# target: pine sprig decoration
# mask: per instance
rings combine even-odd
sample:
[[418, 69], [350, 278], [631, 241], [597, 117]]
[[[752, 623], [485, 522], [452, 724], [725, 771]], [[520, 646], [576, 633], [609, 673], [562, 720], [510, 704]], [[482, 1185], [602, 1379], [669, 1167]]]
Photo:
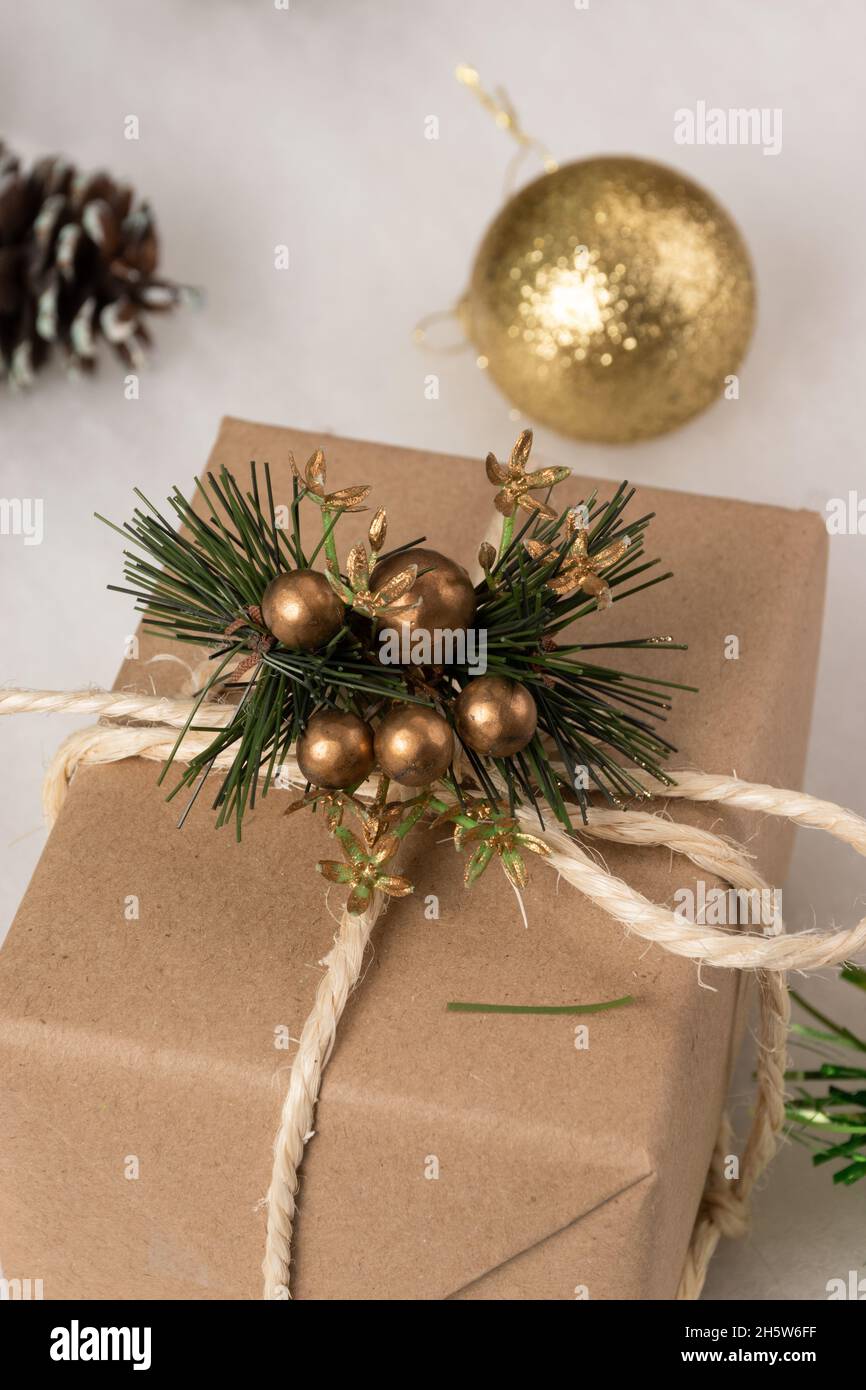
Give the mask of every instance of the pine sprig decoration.
[[[644, 559], [643, 540], [653, 514], [625, 523], [623, 515], [636, 490], [623, 483], [605, 505], [594, 494], [579, 508], [570, 508], [539, 521], [534, 510], [515, 534], [510, 533], [486, 579], [486, 591], [478, 611], [478, 626], [486, 628], [488, 670], [529, 685], [538, 704], [538, 732], [522, 757], [499, 764], [498, 770], [514, 793], [512, 807], [523, 797], [532, 801], [535, 781], [562, 823], [569, 828], [571, 819], [544, 735], [553, 744], [584, 817], [589, 793], [595, 787], [612, 802], [646, 793], [628, 770], [627, 762], [647, 771], [662, 784], [670, 783], [660, 764], [674, 747], [652, 728], [670, 709], [670, 692], [692, 688], [672, 682], [626, 674], [583, 655], [600, 650], [684, 649], [664, 635], [607, 643], [561, 642], [560, 637], [569, 626], [592, 611], [671, 578], [669, 571], [623, 589], [659, 563]], [[571, 545], [582, 535], [586, 561], [582, 575], [573, 568]], [[589, 577], [594, 581], [591, 593], [578, 586]]]
[[[308, 556], [301, 545], [299, 508], [309, 489], [294, 481], [290, 528], [278, 528], [269, 466], [264, 465], [262, 491], [256, 463], [250, 465], [251, 489], [245, 494], [227, 469], [195, 485], [207, 508], [207, 518], [201, 518], [177, 487], [168, 500], [183, 531], [176, 528], [138, 491], [141, 505], [122, 529], [99, 517], [145, 554], [125, 550], [127, 585], [108, 588], [134, 596], [148, 631], [209, 649], [214, 669], [201, 688], [161, 778], [165, 777], [185, 734], [196, 725], [196, 712], [217, 690], [233, 691], [241, 698], [229, 724], [215, 732], [211, 746], [188, 762], [170, 797], [197, 784], [199, 791], [219, 755], [234, 748], [234, 763], [224, 777], [214, 798], [218, 827], [234, 816], [239, 839], [245, 810], [255, 804], [260, 774], [264, 768], [263, 795], [268, 791], [278, 765], [298, 739], [313, 712], [322, 706], [356, 709], [358, 701], [409, 698], [400, 674], [375, 665], [363, 642], [346, 624], [324, 649], [312, 653], [265, 646], [268, 636], [259, 605], [267, 585], [278, 575], [311, 568], [319, 547]], [[252, 649], [261, 653], [254, 678], [241, 688], [231, 677]], [[326, 539], [342, 511], [322, 510]]]
[[147, 203], [136, 203], [132, 190], [103, 172], [84, 174], [60, 157], [43, 158], [26, 170], [0, 140], [0, 379], [6, 378], [13, 387], [28, 387], [54, 352], [60, 353], [70, 374], [90, 373], [96, 364], [100, 339], [109, 345], [125, 367], [138, 368], [151, 341], [146, 319], [153, 313], [170, 310], [194, 293], [158, 275], [159, 246], [153, 214]]
[[[571, 831], [574, 816], [585, 817], [593, 791], [613, 802], [645, 793], [634, 767], [669, 785], [662, 763], [673, 746], [657, 732], [677, 684], [619, 671], [599, 652], [675, 647], [669, 636], [580, 644], [572, 626], [587, 614], [665, 580], [670, 573], [648, 575], [658, 562], [645, 559], [644, 543], [651, 516], [625, 518], [634, 490], [623, 483], [606, 503], [593, 496], [576, 508], [554, 509], [550, 500], [567, 469], [526, 470], [532, 434], [524, 432], [505, 466], [486, 460], [503, 520], [500, 545], [481, 545], [483, 577], [473, 590], [464, 570], [436, 552], [418, 549], [423, 537], [384, 552], [388, 520], [381, 507], [373, 516], [366, 545], [354, 545], [341, 565], [337, 536], [342, 515], [364, 510], [370, 489], [363, 485], [328, 491], [322, 451], [293, 473], [291, 503], [277, 512], [270, 469], [252, 464], [246, 489], [226, 468], [197, 484], [197, 509], [175, 488], [167, 517], [140, 493], [130, 522], [114, 528], [126, 540], [124, 586], [109, 586], [134, 596], [146, 628], [162, 637], [207, 648], [211, 667], [161, 776], [165, 777], [206, 700], [233, 702], [227, 724], [212, 729], [207, 749], [183, 764], [170, 796], [188, 792], [184, 817], [218, 762], [228, 753], [232, 763], [213, 785], [217, 826], [232, 820], [239, 838], [246, 812], [271, 788], [278, 770], [293, 754], [302, 768], [322, 765], [305, 745], [324, 721], [332, 742], [348, 724], [353, 740], [353, 780], [307, 772], [311, 787], [295, 806], [321, 807], [344, 855], [319, 868], [331, 881], [350, 885], [352, 910], [360, 911], [373, 891], [403, 891], [388, 863], [400, 839], [419, 821], [436, 817], [452, 824], [457, 848], [468, 851], [467, 883], [497, 859], [517, 889], [526, 882], [526, 855], [544, 855], [547, 846], [516, 819], [519, 807], [534, 807], [542, 827], [550, 813]], [[437, 664], [428, 656], [388, 663], [382, 643], [390, 623], [408, 625], [452, 593], [486, 641], [487, 676], [533, 713], [525, 734], [505, 751], [486, 751], [466, 730], [463, 704], [479, 690], [478, 669], [464, 650]], [[328, 626], [309, 642], [296, 627], [299, 579], [327, 612]], [[397, 719], [399, 748], [432, 732], [438, 751], [428, 764], [418, 751], [402, 767], [386, 737]], [[321, 536], [312, 547], [302, 542], [301, 509], [318, 515]], [[409, 801], [383, 802], [393, 780], [419, 790]], [[358, 789], [378, 764], [380, 788], [372, 805]], [[363, 844], [343, 824], [347, 808], [360, 819]]]
[[[812, 1164], [817, 1167], [834, 1163], [833, 1184], [851, 1186], [866, 1176], [866, 1039], [827, 1017], [793, 989], [790, 995], [819, 1026], [794, 1023], [791, 1030], [796, 1042], [822, 1059], [816, 1067], [786, 1072], [786, 1079], [797, 1083], [795, 1096], [787, 1102], [786, 1110], [792, 1137], [813, 1149]], [[840, 972], [839, 978], [866, 992], [866, 969], [847, 964]], [[858, 1055], [864, 1065], [854, 1065]]]

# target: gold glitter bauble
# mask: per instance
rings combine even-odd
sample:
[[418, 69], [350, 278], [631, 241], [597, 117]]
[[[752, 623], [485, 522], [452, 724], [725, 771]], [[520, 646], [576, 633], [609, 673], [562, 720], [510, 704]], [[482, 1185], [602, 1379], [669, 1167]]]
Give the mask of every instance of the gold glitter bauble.
[[531, 692], [523, 684], [501, 676], [487, 675], [472, 680], [466, 685], [455, 702], [455, 722], [462, 742], [479, 754], [509, 758], [524, 748], [533, 737], [537, 724], [537, 707]]
[[303, 733], [297, 741], [296, 754], [299, 767], [305, 778], [314, 786], [329, 789], [338, 789], [348, 787], [366, 779], [375, 765], [373, 732], [369, 724], [351, 712], [335, 710], [324, 710], [310, 717]]
[[678, 426], [717, 399], [745, 352], [753, 327], [755, 294], [751, 265], [743, 240], [729, 216], [706, 191], [672, 169], [635, 158], [601, 157], [574, 163], [539, 178], [512, 198], [494, 220], [480, 247], [460, 313], [464, 327], [501, 389], [525, 414], [565, 434], [589, 441], [622, 442], [651, 437]]
[[343, 608], [324, 575], [313, 570], [297, 570], [277, 576], [267, 587], [261, 602], [262, 615], [266, 626], [276, 639], [285, 646], [297, 650], [314, 650], [326, 644], [340, 629], [343, 623]]
[[445, 776], [453, 757], [453, 733], [447, 721], [433, 709], [420, 705], [404, 705], [395, 708], [385, 715], [375, 731], [375, 755], [379, 766], [384, 773], [398, 783], [411, 787], [425, 786]]
[[434, 550], [419, 547], [392, 555], [375, 566], [369, 585], [375, 593], [402, 570], [415, 563], [419, 572], [414, 586], [393, 605], [394, 610], [383, 622], [383, 626], [407, 625], [410, 633], [420, 628], [430, 632], [447, 630], [458, 631], [467, 629], [475, 616], [477, 602], [473, 585], [466, 570], [454, 561]]

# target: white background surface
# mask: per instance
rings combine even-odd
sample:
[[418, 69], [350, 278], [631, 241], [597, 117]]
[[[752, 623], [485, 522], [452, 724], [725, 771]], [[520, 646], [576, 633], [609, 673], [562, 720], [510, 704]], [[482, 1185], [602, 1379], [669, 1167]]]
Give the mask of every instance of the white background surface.
[[[817, 510], [864, 480], [864, 216], [862, 72], [866, 12], [859, 0], [654, 0], [592, 0], [584, 12], [567, 0], [293, 1], [285, 13], [268, 0], [28, 0], [0, 0], [0, 133], [25, 157], [57, 150], [131, 180], [158, 210], [166, 273], [206, 288], [207, 307], [157, 324], [160, 352], [142, 377], [140, 401], [124, 400], [121, 372], [106, 360], [98, 381], [73, 384], [54, 374], [23, 398], [0, 388], [0, 497], [44, 497], [47, 533], [40, 548], [0, 536], [0, 682], [60, 689], [112, 683], [132, 621], [131, 604], [104, 589], [118, 571], [118, 545], [90, 514], [127, 515], [134, 484], [157, 499], [201, 468], [222, 413], [461, 453], [504, 452], [517, 429], [506, 404], [468, 355], [431, 360], [411, 345], [411, 327], [423, 313], [451, 304], [465, 284], [475, 246], [499, 203], [511, 145], [452, 76], [457, 61], [475, 63], [487, 85], [504, 84], [529, 131], [544, 139], [561, 161], [595, 153], [633, 153], [673, 163], [711, 188], [738, 219], [754, 256], [759, 284], [759, 325], [736, 402], [722, 402], [675, 435], [629, 448], [577, 445], [540, 430], [535, 452], [598, 475]], [[823, 1298], [826, 1280], [863, 1265], [866, 1187], [838, 1193], [798, 1146], [788, 1147], [758, 1202], [753, 1236], [717, 1255], [706, 1293], [715, 1298]], [[865, 810], [863, 692], [866, 683], [864, 538], [847, 536], [832, 540], [828, 606], [806, 790]], [[40, 852], [39, 769], [73, 721], [26, 716], [0, 725], [0, 929], [10, 921]], [[852, 918], [862, 901], [863, 867], [802, 836], [785, 896], [789, 926]], [[752, 147], [681, 147], [673, 144], [673, 112], [703, 99], [709, 106], [782, 108], [784, 144], [775, 159]], [[864, 1031], [853, 990], [812, 982], [811, 992]], [[425, 400], [422, 379], [431, 370], [441, 375], [440, 400]], [[140, 119], [140, 141], [124, 140], [123, 121], [131, 113]], [[290, 247], [290, 271], [273, 269], [277, 243]], [[425, 140], [424, 121], [432, 113], [440, 120], [440, 140]], [[737, 1083], [745, 1106], [746, 1067]]]

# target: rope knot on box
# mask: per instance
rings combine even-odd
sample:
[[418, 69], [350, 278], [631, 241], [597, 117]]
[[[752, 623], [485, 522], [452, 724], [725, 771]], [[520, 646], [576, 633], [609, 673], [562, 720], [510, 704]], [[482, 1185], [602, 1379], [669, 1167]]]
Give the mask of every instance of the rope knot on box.
[[[729, 1180], [724, 1169], [731, 1154], [731, 1130], [726, 1116], [723, 1120], [686, 1257], [677, 1298], [697, 1299], [720, 1236], [741, 1237], [748, 1227], [749, 1196], [776, 1149], [784, 1122], [784, 1082], [790, 1005], [785, 972], [840, 964], [866, 949], [866, 917], [850, 928], [787, 934], [779, 920], [776, 934], [763, 935], [688, 922], [668, 907], [655, 904], [593, 859], [579, 839], [554, 826], [534, 831], [550, 849], [544, 862], [627, 930], [699, 965], [747, 971], [756, 977], [760, 1002], [755, 1105], [750, 1133], [739, 1161], [739, 1176]], [[264, 1298], [288, 1298], [292, 1233], [302, 1157], [341, 1014], [360, 977], [366, 948], [386, 899], [376, 892], [366, 912], [344, 912], [295, 1055], [274, 1148], [264, 1264]], [[73, 734], [59, 748], [44, 778], [44, 805], [49, 822], [57, 815], [77, 768], [134, 757], [164, 761], [190, 718], [192, 702], [124, 693], [11, 690], [0, 691], [0, 714], [35, 712], [94, 713], [109, 721]], [[738, 890], [770, 892], [746, 851], [721, 836], [642, 810], [592, 808], [578, 835], [624, 845], [665, 846]], [[822, 830], [866, 856], [866, 821], [840, 806], [799, 793], [729, 777], [685, 770], [659, 796], [737, 807]], [[185, 761], [209, 745], [210, 734], [187, 730], [177, 755]], [[198, 715], [208, 727], [228, 722], [232, 708], [213, 702], [199, 706]], [[307, 780], [290, 754], [283, 767], [283, 785], [304, 787]], [[359, 787], [360, 797], [375, 798], [376, 778]], [[518, 821], [532, 824], [529, 808], [519, 808]], [[231, 765], [231, 754], [224, 753], [222, 766]]]

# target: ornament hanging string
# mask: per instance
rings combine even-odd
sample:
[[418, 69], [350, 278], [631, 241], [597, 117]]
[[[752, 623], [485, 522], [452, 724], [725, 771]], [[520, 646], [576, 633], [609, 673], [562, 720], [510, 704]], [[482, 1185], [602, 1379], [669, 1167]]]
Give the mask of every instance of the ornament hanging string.
[[514, 190], [518, 168], [528, 153], [537, 152], [543, 164], [545, 173], [555, 173], [560, 166], [548, 148], [537, 138], [529, 135], [522, 127], [512, 102], [502, 87], [497, 87], [493, 93], [489, 93], [482, 87], [478, 71], [467, 64], [459, 64], [455, 71], [455, 78], [474, 94], [484, 109], [492, 115], [498, 128], [506, 131], [519, 146], [506, 171], [503, 195], [507, 199]]
[[[545, 863], [632, 933], [701, 965], [749, 971], [757, 978], [760, 1001], [756, 1103], [737, 1181], [725, 1180], [724, 1165], [731, 1143], [728, 1117], [723, 1118], [677, 1293], [679, 1299], [697, 1299], [720, 1236], [741, 1236], [747, 1228], [750, 1192], [774, 1155], [784, 1123], [784, 1085], [789, 1008], [786, 972], [838, 964], [866, 949], [866, 917], [850, 929], [785, 934], [763, 936], [685, 922], [670, 909], [653, 903], [595, 861], [575, 837], [551, 826], [540, 832], [551, 852]], [[361, 972], [365, 951], [385, 903], [378, 892], [366, 912], [344, 913], [294, 1059], [275, 1144], [268, 1206], [264, 1292], [266, 1299], [288, 1299], [292, 1236], [301, 1161], [340, 1016]], [[57, 816], [77, 768], [139, 756], [164, 762], [190, 715], [192, 701], [117, 693], [12, 690], [0, 691], [0, 714], [32, 712], [94, 713], [106, 718], [148, 723], [149, 727], [101, 724], [72, 734], [60, 747], [46, 774], [42, 798], [49, 823]], [[602, 841], [635, 846], [665, 846], [738, 889], [764, 891], [769, 887], [756, 871], [747, 852], [723, 837], [643, 811], [593, 809], [580, 833]], [[682, 770], [661, 796], [737, 807], [824, 831], [866, 857], [866, 821], [848, 810], [805, 794], [717, 775]], [[190, 730], [184, 736], [179, 757], [187, 759], [205, 747], [210, 736]], [[209, 725], [227, 721], [228, 707], [211, 702], [197, 712]], [[290, 756], [283, 771], [287, 784], [302, 787], [306, 779]], [[375, 796], [375, 778], [359, 789], [360, 796]], [[531, 822], [529, 809], [521, 808], [518, 817]]]
[[[507, 165], [503, 186], [503, 200], [507, 200], [514, 191], [519, 170], [528, 153], [536, 152], [541, 160], [546, 174], [556, 172], [560, 166], [548, 148], [537, 138], [529, 135], [523, 128], [512, 102], [502, 87], [497, 87], [492, 94], [482, 87], [478, 70], [467, 64], [459, 64], [455, 70], [455, 78], [475, 96], [481, 105], [493, 118], [498, 128], [507, 132], [519, 147]], [[465, 294], [450, 308], [431, 312], [419, 319], [413, 330], [413, 342], [441, 355], [457, 355], [469, 350], [472, 344], [462, 325]], [[460, 337], [452, 342], [432, 342], [429, 334], [441, 324], [455, 322], [460, 328]], [[476, 363], [482, 371], [486, 364], [482, 356]]]

